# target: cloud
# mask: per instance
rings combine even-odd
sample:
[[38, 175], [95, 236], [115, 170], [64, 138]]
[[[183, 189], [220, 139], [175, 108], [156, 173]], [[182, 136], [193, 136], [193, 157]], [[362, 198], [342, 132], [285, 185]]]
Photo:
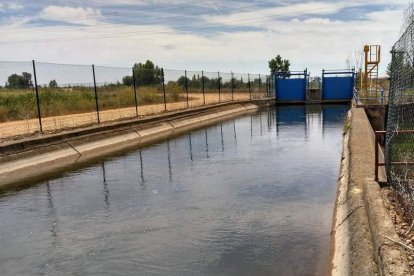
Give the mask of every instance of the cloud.
[[66, 7], [50, 5], [46, 7], [40, 12], [39, 17], [41, 19], [55, 21], [60, 21], [70, 23], [85, 25], [94, 25], [98, 24], [98, 20], [103, 19], [100, 9], [87, 8], [79, 7], [76, 8], [64, 6]]
[[299, 15], [324, 15], [337, 13], [344, 8], [352, 6], [355, 7], [361, 5], [358, 3], [344, 3], [312, 2], [307, 3], [302, 3], [285, 6], [257, 9], [253, 11], [248, 11], [236, 12], [229, 14], [214, 16], [207, 15], [203, 17], [207, 22], [217, 24], [237, 26], [264, 26], [271, 22], [273, 22], [278, 19], [295, 17]]
[[8, 5], [8, 9], [13, 10], [19, 10], [23, 9], [23, 5], [22, 5], [18, 3], [9, 3]]
[[[345, 2], [310, 2], [269, 8], [253, 7], [253, 2], [244, 2], [225, 15], [210, 11], [191, 22], [183, 15], [172, 14], [170, 18], [182, 18], [181, 26], [186, 28], [175, 28], [167, 16], [151, 24], [139, 24], [130, 14], [125, 22], [135, 22], [122, 24], [105, 21], [104, 14], [109, 10], [93, 8], [79, 8], [52, 6], [41, 9], [41, 18], [45, 20], [55, 20], [85, 25], [84, 27], [39, 25], [29, 23], [22, 25], [0, 25], [0, 51], [7, 52], [10, 60], [35, 60], [62, 63], [97, 64], [129, 67], [135, 62], [150, 59], [162, 66], [173, 69], [234, 71], [266, 73], [268, 60], [278, 54], [291, 60], [293, 69], [302, 70], [307, 66], [314, 75], [320, 74], [321, 69], [334, 69], [344, 67], [347, 57], [356, 50], [361, 51], [364, 44], [381, 44], [383, 48], [381, 69], [383, 73], [390, 58], [388, 52], [392, 45], [398, 38], [402, 17], [403, 3], [399, 0], [387, 7], [386, 1], [378, 0], [385, 6], [378, 6], [370, 13], [364, 1], [354, 0]], [[335, 17], [351, 6], [366, 11], [364, 18], [346, 18], [345, 22]], [[121, 0], [123, 3], [140, 1]], [[246, 27], [259, 27], [256, 31]], [[159, 0], [148, 3], [159, 3], [165, 0]], [[168, 11], [170, 6], [166, 6], [164, 12]], [[186, 0], [176, 0], [182, 4]], [[240, 26], [233, 30], [230, 26]], [[215, 27], [215, 31], [205, 29]], [[151, 13], [146, 7], [143, 11]], [[154, 14], [159, 11], [155, 9]]]
[[8, 3], [0, 2], [0, 11], [1, 13], [5, 13], [9, 11], [15, 11], [20, 10], [24, 8], [23, 5], [20, 4], [16, 2], [10, 2]]
[[[310, 18], [305, 20], [304, 19], [303, 23], [308, 24], [316, 24], [320, 25], [321, 24], [329, 24], [333, 22], [329, 19], [325, 18]], [[298, 21], [296, 22], [301, 22], [299, 21]]]

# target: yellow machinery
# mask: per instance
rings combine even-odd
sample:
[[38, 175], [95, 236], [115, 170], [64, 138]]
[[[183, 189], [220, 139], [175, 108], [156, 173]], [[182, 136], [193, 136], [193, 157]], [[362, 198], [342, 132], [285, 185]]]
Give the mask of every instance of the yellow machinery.
[[363, 74], [360, 69], [358, 81], [359, 91], [378, 90], [378, 69], [380, 61], [381, 49], [380, 45], [364, 45], [364, 53], [365, 59], [364, 70]]

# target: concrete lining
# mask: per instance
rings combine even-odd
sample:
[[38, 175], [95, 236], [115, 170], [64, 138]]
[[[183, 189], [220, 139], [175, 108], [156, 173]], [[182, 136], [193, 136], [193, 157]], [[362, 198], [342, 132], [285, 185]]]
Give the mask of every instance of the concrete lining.
[[[350, 275], [350, 259], [349, 229], [347, 218], [349, 211], [348, 205], [346, 204], [349, 179], [349, 150], [348, 146], [349, 138], [349, 132], [347, 132], [344, 138], [342, 155], [339, 178], [338, 177], [337, 195], [336, 199], [332, 225], [331, 240], [330, 253], [331, 251], [331, 266], [330, 270], [332, 275]], [[350, 120], [351, 112], [348, 115], [348, 120]]]
[[374, 177], [374, 157], [373, 144], [371, 140], [372, 130], [364, 110], [351, 107], [351, 114], [349, 124], [349, 139], [348, 144], [344, 146], [349, 152], [349, 167], [344, 169], [349, 171], [348, 187], [347, 188], [345, 201], [342, 203], [346, 205], [347, 212], [345, 218], [336, 218], [343, 224], [345, 223], [344, 227], [348, 227], [349, 249], [349, 271], [351, 275], [377, 275], [377, 265], [374, 256], [372, 239], [370, 231], [368, 218], [364, 203], [362, 192], [363, 192], [363, 185], [367, 177], [373, 179]]
[[127, 120], [118, 121], [100, 124], [88, 127], [74, 129], [68, 130], [64, 130], [58, 133], [32, 136], [26, 138], [18, 137], [16, 138], [21, 138], [15, 141], [11, 141], [0, 143], [0, 157], [13, 153], [29, 150], [35, 147], [41, 147], [46, 144], [48, 145], [59, 142], [95, 134], [98, 133], [104, 133], [115, 129], [130, 128], [134, 127], [139, 128], [146, 128], [148, 125], [163, 121], [165, 122], [182, 118], [188, 118], [192, 116], [197, 116], [209, 113], [213, 110], [218, 110], [233, 109], [235, 105], [244, 106], [251, 104], [258, 106], [268, 106], [276, 104], [275, 99], [271, 98], [266, 99], [246, 100], [218, 103], [217, 104], [190, 108], [176, 111], [170, 111], [159, 115], [147, 116], [143, 118], [134, 118]]
[[399, 237], [394, 228], [394, 226], [385, 208], [379, 184], [375, 181], [366, 178], [364, 185], [364, 199], [367, 210], [374, 247], [374, 253], [378, 263], [379, 273], [381, 275], [409, 275], [410, 273], [407, 256], [402, 250], [401, 246], [389, 240], [400, 241]]
[[[379, 184], [374, 181], [374, 133], [364, 109], [353, 106], [349, 115], [349, 129], [344, 138], [343, 151], [338, 188], [332, 227], [331, 250], [331, 275], [405, 275], [409, 274], [407, 258], [403, 252], [386, 240], [385, 236], [398, 241], [399, 239], [384, 206]], [[384, 179], [385, 175], [383, 167], [380, 171], [380, 176]], [[380, 160], [384, 155], [380, 154]]]
[[[34, 147], [28, 150], [6, 155], [0, 156], [0, 189], [18, 185], [28, 179], [36, 179], [53, 172], [57, 172], [74, 165], [92, 160], [95, 158], [115, 153], [119, 151], [134, 147], [146, 145], [176, 135], [220, 121], [250, 112], [254, 112], [259, 108], [258, 104], [245, 103], [247, 104], [234, 104], [226, 107], [226, 109], [220, 108], [210, 108], [209, 113], [195, 114], [191, 114], [174, 119], [168, 120], [161, 119], [150, 124], [142, 125], [134, 124], [124, 128], [105, 131], [95, 133], [70, 139], [66, 139], [52, 143], [39, 147]], [[269, 102], [264, 102], [266, 106]]]

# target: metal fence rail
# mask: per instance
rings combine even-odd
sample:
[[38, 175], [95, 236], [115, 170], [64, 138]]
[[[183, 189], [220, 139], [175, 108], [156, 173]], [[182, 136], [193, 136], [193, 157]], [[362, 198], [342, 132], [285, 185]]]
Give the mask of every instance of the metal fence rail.
[[392, 49], [391, 80], [386, 136], [386, 143], [385, 154], [387, 175], [388, 181], [394, 188], [402, 203], [410, 214], [414, 219], [414, 130], [414, 45], [413, 37], [414, 31], [414, 26], [412, 22], [407, 28], [401, 37], [395, 44]]
[[240, 100], [257, 99], [268, 97], [271, 77], [265, 75], [261, 75], [215, 72], [164, 69], [156, 67], [152, 68], [133, 67], [129, 68], [110, 67], [90, 65], [74, 65], [37, 62], [12, 62], [0, 61], [0, 142], [5, 140], [14, 139], [24, 136], [52, 132], [102, 123], [206, 105]]

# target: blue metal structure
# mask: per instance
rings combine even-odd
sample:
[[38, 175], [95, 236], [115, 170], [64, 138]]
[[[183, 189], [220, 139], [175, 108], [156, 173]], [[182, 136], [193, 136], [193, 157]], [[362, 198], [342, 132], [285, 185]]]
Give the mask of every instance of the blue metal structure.
[[306, 101], [307, 79], [308, 75], [307, 74], [307, 70], [302, 71], [286, 72], [277, 72], [274, 77], [275, 91], [275, 97], [278, 103], [302, 103]]
[[348, 101], [352, 100], [353, 96], [354, 87], [355, 79], [355, 71], [352, 69], [348, 70], [322, 70], [322, 101], [327, 102], [332, 101], [330, 102], [343, 101]]

